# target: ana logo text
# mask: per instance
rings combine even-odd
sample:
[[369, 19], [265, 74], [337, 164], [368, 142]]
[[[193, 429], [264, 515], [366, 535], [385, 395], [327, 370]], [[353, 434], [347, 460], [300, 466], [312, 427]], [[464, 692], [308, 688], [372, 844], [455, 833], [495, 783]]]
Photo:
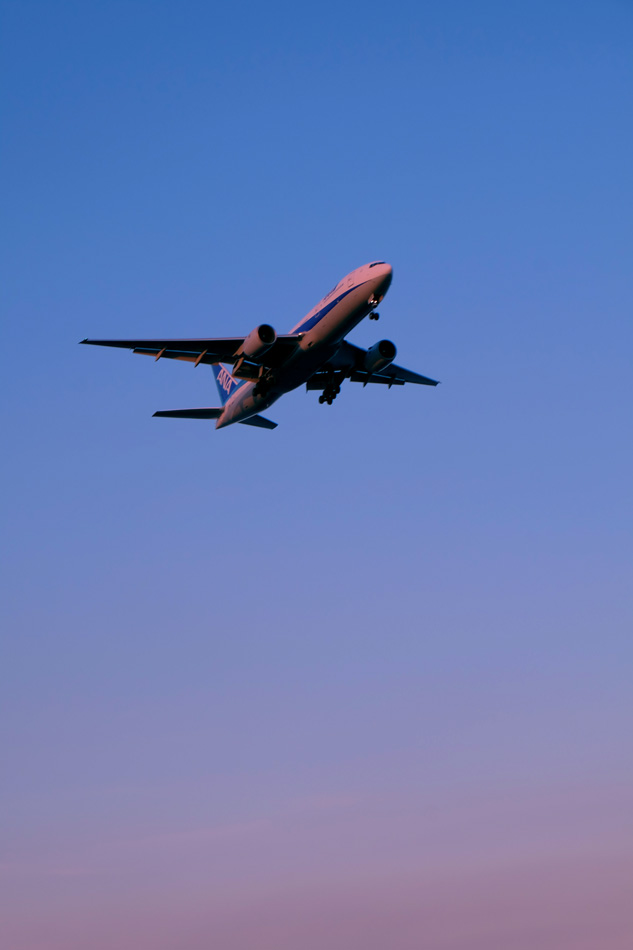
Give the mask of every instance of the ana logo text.
[[218, 374], [218, 380], [219, 384], [225, 391], [228, 394], [234, 381], [232, 377], [224, 367], [221, 367]]

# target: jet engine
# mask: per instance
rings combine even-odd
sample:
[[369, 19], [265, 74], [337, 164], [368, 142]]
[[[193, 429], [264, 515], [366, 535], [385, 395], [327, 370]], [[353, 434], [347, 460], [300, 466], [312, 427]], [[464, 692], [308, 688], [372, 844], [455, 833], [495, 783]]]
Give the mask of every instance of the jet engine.
[[238, 355], [242, 358], [256, 363], [260, 361], [261, 357], [273, 346], [277, 338], [276, 332], [272, 326], [266, 324], [262, 324], [257, 327], [246, 337]]
[[367, 352], [365, 359], [365, 370], [370, 374], [377, 373], [384, 369], [392, 363], [396, 356], [396, 348], [392, 341], [386, 340], [382, 340], [373, 345]]

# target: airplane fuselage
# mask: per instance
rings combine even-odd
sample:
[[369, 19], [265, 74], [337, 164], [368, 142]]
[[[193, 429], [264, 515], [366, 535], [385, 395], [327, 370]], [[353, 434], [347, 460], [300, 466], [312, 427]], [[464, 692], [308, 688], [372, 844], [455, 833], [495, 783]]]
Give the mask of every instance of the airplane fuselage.
[[296, 350], [280, 368], [274, 371], [266, 381], [251, 381], [243, 383], [230, 395], [216, 424], [216, 429], [242, 421], [267, 409], [283, 395], [307, 382], [313, 374], [323, 368], [337, 369], [337, 354], [346, 335], [371, 312], [383, 298], [392, 282], [392, 267], [384, 262], [375, 262], [363, 266], [349, 273], [292, 329], [291, 333], [302, 334]]

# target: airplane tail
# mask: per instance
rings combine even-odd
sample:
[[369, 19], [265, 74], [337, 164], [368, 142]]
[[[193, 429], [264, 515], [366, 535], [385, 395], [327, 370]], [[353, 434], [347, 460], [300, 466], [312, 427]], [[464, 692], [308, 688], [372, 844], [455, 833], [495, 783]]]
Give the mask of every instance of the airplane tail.
[[226, 368], [219, 363], [214, 363], [212, 366], [222, 405], [224, 406], [233, 393], [242, 383], [234, 378]]

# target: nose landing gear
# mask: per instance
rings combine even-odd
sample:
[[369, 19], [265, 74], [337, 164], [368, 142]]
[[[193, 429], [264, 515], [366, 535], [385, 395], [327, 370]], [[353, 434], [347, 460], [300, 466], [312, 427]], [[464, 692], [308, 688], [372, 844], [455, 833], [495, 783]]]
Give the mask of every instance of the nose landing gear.
[[379, 315], [373, 308], [379, 304], [382, 297], [378, 298], [372, 295], [367, 302], [372, 309], [368, 315], [370, 320], [379, 320]]

